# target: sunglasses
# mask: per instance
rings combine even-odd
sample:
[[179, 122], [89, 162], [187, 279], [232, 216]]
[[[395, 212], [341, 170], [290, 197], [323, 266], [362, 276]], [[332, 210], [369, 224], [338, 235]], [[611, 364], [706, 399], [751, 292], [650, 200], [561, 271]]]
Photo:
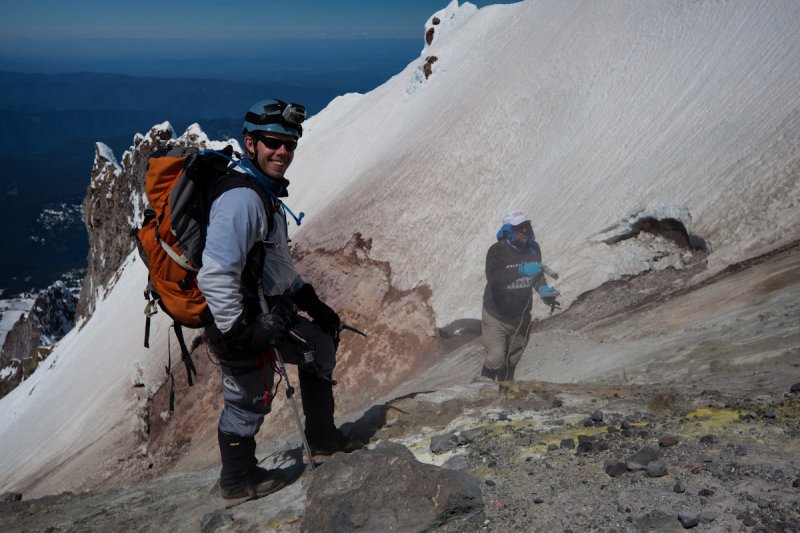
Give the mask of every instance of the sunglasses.
[[286, 151], [293, 152], [296, 148], [298, 144], [297, 140], [284, 140], [273, 137], [265, 136], [258, 136], [256, 139], [264, 144], [268, 149], [273, 150], [278, 150], [281, 146], [285, 147]]

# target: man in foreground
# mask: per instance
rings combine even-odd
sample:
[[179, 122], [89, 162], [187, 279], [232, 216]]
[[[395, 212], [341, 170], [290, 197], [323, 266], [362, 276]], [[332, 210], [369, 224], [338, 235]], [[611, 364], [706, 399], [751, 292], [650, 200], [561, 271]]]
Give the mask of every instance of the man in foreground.
[[[305, 434], [313, 455], [322, 456], [358, 448], [360, 443], [349, 441], [334, 424], [334, 405], [332, 373], [336, 364], [335, 356], [341, 322], [337, 314], [317, 297], [315, 290], [296, 272], [288, 247], [287, 209], [281, 200], [287, 196], [289, 181], [283, 176], [291, 164], [301, 134], [305, 108], [277, 100], [265, 100], [254, 105], [246, 114], [243, 129], [244, 156], [240, 164], [252, 180], [252, 187], [238, 187], [224, 192], [211, 203], [202, 266], [197, 281], [213, 316], [213, 323], [206, 327], [206, 340], [221, 361], [224, 407], [217, 427], [222, 466], [220, 480], [221, 494], [227, 506], [264, 496], [286, 485], [286, 476], [281, 470], [266, 470], [257, 466], [255, 439], [275, 394], [274, 363], [269, 348], [278, 349], [286, 362], [299, 364], [300, 389], [305, 420]], [[296, 308], [306, 312], [313, 322], [297, 315]]]

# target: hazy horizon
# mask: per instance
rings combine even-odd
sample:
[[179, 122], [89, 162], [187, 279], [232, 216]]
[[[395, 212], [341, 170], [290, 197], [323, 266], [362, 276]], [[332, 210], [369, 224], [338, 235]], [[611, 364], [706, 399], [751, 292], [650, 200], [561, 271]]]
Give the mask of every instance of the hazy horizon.
[[[232, 5], [228, 3], [191, 4], [178, 1], [165, 4], [151, 0], [97, 4], [83, 0], [67, 3], [45, 0], [35, 3], [15, 3], [4, 7], [4, 17], [0, 22], [0, 70], [30, 73], [102, 72], [146, 76], [231, 77], [242, 79], [262, 79], [271, 73], [324, 68], [329, 71], [369, 68], [399, 54], [403, 57], [403, 64], [391, 63], [390, 72], [398, 72], [424, 48], [425, 23], [433, 14], [449, 4], [449, 0], [411, 0], [401, 3], [378, 3], [361, 0], [332, 4], [316, 0], [300, 0], [293, 2], [276, 2], [268, 6], [248, 0]], [[513, 0], [472, 0], [472, 4], [481, 7], [494, 4], [513, 3]]]

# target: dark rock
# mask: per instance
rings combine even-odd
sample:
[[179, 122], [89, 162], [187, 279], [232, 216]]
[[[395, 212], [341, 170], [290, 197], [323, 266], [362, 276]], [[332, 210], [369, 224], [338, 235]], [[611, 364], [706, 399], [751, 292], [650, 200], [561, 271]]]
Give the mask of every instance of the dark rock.
[[575, 446], [574, 440], [570, 438], [566, 439], [563, 439], [560, 443], [560, 448], [565, 449], [573, 449]]
[[674, 492], [680, 494], [684, 493], [686, 489], [684, 485], [679, 481], [674, 484], [673, 489]]
[[699, 516], [697, 512], [691, 511], [682, 511], [678, 513], [678, 518], [682, 526], [687, 529], [697, 526], [699, 523]]
[[649, 447], [645, 447], [626, 459], [626, 464], [629, 470], [642, 470], [646, 469], [648, 464], [652, 461], [658, 460], [659, 456], [657, 450]]
[[674, 436], [662, 436], [658, 442], [659, 446], [664, 448], [676, 446], [679, 442], [678, 438]]
[[682, 527], [676, 515], [658, 510], [654, 510], [644, 515], [635, 521], [635, 525], [639, 531], [673, 531]]
[[763, 416], [768, 419], [775, 419], [777, 416], [775, 412], [773, 411], [766, 411]]
[[426, 33], [425, 36], [425, 40], [428, 45], [430, 45], [433, 41], [435, 30], [434, 28], [429, 28]]
[[793, 384], [790, 389], [790, 392], [794, 394], [800, 394], [800, 383], [795, 383], [797, 384]]
[[466, 470], [469, 465], [469, 460], [466, 456], [460, 455], [455, 455], [447, 460], [441, 467], [453, 470]]
[[459, 437], [452, 433], [450, 434], [442, 435], [438, 435], [431, 438], [430, 451], [435, 454], [441, 454], [453, 450], [459, 446]]
[[481, 320], [475, 319], [468, 319], [458, 319], [444, 326], [438, 330], [440, 336], [445, 339], [463, 336], [480, 336], [482, 332]]
[[337, 454], [316, 470], [310, 482], [300, 530], [324, 532], [361, 530], [366, 531], [426, 531], [444, 524], [450, 520], [472, 515], [483, 510], [479, 481], [465, 472], [445, 469], [419, 462], [408, 449], [398, 443], [384, 442], [371, 449], [364, 449], [348, 454]]
[[617, 477], [627, 472], [628, 469], [625, 463], [618, 459], [614, 458], [608, 458], [604, 463], [604, 469], [607, 474], [612, 477]]
[[541, 498], [537, 497], [533, 499], [533, 503], [538, 504], [540, 504], [544, 502], [545, 501]]
[[594, 439], [590, 436], [586, 435], [579, 435], [577, 436], [579, 444], [580, 443], [591, 442], [593, 442]]
[[460, 433], [461, 437], [468, 443], [470, 443], [486, 435], [486, 429], [482, 427], [472, 428], [474, 429], [465, 430]]
[[585, 454], [594, 451], [594, 445], [592, 441], [585, 441], [579, 443], [576, 449], [576, 454]]
[[423, 68], [424, 74], [427, 80], [432, 73], [432, 65], [438, 60], [438, 56], [426, 56], [426, 62]]
[[204, 515], [201, 521], [201, 529], [202, 533], [211, 533], [226, 526], [233, 524], [234, 520], [231, 514], [216, 512], [212, 512]]
[[484, 483], [485, 485], [493, 487], [497, 485], [496, 484], [494, 481], [490, 480], [485, 480]]
[[590, 416], [590, 420], [594, 422], [602, 422], [604, 419], [604, 413], [599, 409], [598, 409], [593, 412], [592, 412]]
[[699, 523], [707, 524], [715, 520], [717, 516], [716, 512], [710, 509], [704, 509], [699, 516]]
[[648, 477], [661, 477], [667, 474], [667, 467], [665, 462], [661, 460], [656, 460], [649, 463], [646, 468]]
[[717, 443], [718, 441], [717, 437], [713, 434], [709, 434], [709, 435], [702, 436], [699, 440], [700, 443], [704, 445], [708, 445]]
[[559, 399], [555, 399], [552, 403], [552, 407], [557, 408], [562, 407], [563, 405], [563, 401]]
[[800, 478], [798, 478], [793, 481], [792, 486], [794, 488], [800, 488]]
[[6, 504], [21, 501], [22, 499], [22, 493], [18, 492], [7, 492], [0, 495], [0, 504]]
[[754, 519], [750, 516], [746, 516], [742, 521], [745, 526], [751, 527], [756, 525], [757, 523], [755, 519]]
[[547, 448], [548, 451], [555, 451], [559, 449], [559, 446], [555, 444], [549, 444]]
[[633, 427], [632, 426], [629, 421], [625, 420], [621, 422], [620, 427], [621, 429], [625, 430], [629, 430]]

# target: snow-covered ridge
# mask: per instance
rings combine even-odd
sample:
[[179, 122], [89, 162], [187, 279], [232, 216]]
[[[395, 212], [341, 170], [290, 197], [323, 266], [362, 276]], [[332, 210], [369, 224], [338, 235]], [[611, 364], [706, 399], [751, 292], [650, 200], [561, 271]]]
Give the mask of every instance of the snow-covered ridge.
[[[634, 274], [652, 264], [650, 246], [639, 247], [632, 261], [629, 241], [618, 246], [592, 238], [620, 221], [667, 206], [682, 206], [692, 221], [691, 231], [714, 251], [709, 258], [712, 271], [798, 238], [800, 223], [800, 102], [797, 98], [797, 66], [800, 62], [800, 4], [790, 0], [745, 2], [527, 2], [478, 10], [435, 37], [451, 13], [469, 10], [452, 2], [441, 12], [432, 43], [402, 72], [371, 93], [346, 98], [311, 118], [289, 174], [293, 205], [307, 213], [306, 221], [293, 238], [303, 246], [337, 248], [357, 231], [372, 239], [375, 258], [391, 262], [395, 282], [402, 288], [430, 285], [439, 326], [459, 318], [479, 317], [485, 253], [507, 208], [521, 206], [530, 214], [547, 262], [562, 275], [556, 284], [567, 302], [607, 280]], [[426, 56], [436, 55], [429, 78], [419, 77]]]

